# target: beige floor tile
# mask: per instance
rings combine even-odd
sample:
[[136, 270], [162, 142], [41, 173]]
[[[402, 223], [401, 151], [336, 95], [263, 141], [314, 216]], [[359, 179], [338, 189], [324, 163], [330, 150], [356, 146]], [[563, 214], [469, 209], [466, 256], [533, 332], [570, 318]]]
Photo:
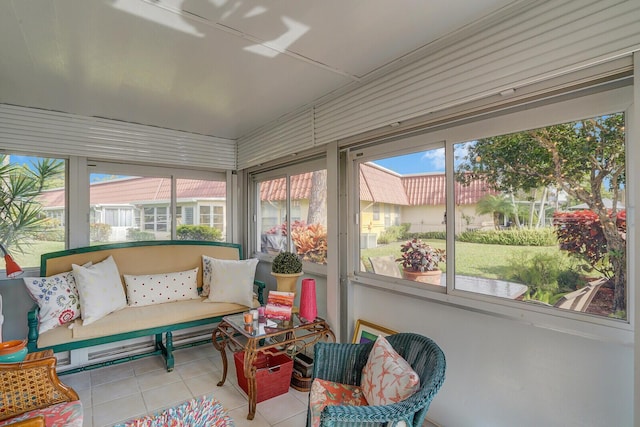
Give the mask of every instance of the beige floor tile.
[[274, 425], [272, 427], [302, 427], [306, 425], [306, 419], [307, 415], [305, 411], [296, 415]]
[[207, 373], [218, 372], [217, 368], [213, 364], [209, 358], [205, 358], [192, 361], [188, 363], [175, 366], [174, 372], [179, 374], [183, 379], [185, 379], [201, 375]]
[[93, 386], [99, 385], [118, 380], [128, 378], [134, 376], [133, 365], [130, 363], [124, 363], [122, 364], [105, 367], [90, 371], [92, 387]]
[[302, 392], [292, 388], [290, 388], [289, 393], [295, 397], [299, 400], [304, 404], [307, 405], [308, 403], [309, 396], [309, 392]]
[[167, 386], [143, 391], [142, 394], [148, 412], [156, 412], [157, 410], [166, 408], [189, 399], [193, 397], [190, 391], [183, 382], [177, 382]]
[[220, 374], [213, 372], [209, 372], [201, 375], [184, 379], [184, 382], [190, 390], [194, 396], [198, 396], [206, 394], [215, 394], [219, 388], [217, 385], [220, 379]]
[[76, 391], [88, 389], [90, 388], [92, 383], [91, 380], [90, 372], [79, 372], [79, 373], [63, 375], [59, 375], [59, 379], [66, 385], [70, 386]]
[[83, 405], [83, 408], [90, 408], [92, 405], [92, 390], [91, 388], [85, 389], [77, 389], [73, 388], [77, 393]]
[[162, 356], [153, 356], [149, 357], [146, 357], [133, 362], [131, 362], [135, 375], [141, 375], [146, 373], [155, 371], [162, 370], [166, 372], [165, 362]]
[[92, 407], [87, 407], [83, 405], [83, 427], [93, 427]]
[[306, 406], [291, 394], [285, 393], [257, 404], [257, 410], [267, 421], [270, 425], [274, 425], [302, 412], [306, 412]]
[[225, 385], [221, 387], [217, 387], [213, 393], [213, 397], [221, 403], [226, 410], [231, 410], [237, 408], [244, 408], [244, 410], [248, 411], [248, 401], [245, 395], [240, 391], [233, 385], [229, 384], [225, 384]]
[[93, 413], [93, 427], [99, 427], [110, 426], [115, 423], [144, 415], [147, 411], [145, 408], [145, 404], [141, 394], [137, 393], [129, 396], [116, 399], [98, 405], [94, 405], [92, 409]]
[[202, 344], [204, 345], [177, 350], [173, 352], [174, 358], [175, 366], [201, 359], [212, 357], [217, 352], [212, 344]]
[[134, 394], [139, 394], [140, 390], [136, 378], [132, 376], [128, 378], [118, 380], [102, 384], [92, 387], [92, 401], [94, 406], [116, 399]]
[[247, 420], [247, 407], [243, 407], [241, 408], [237, 408], [227, 412], [233, 420], [236, 427], [270, 427], [271, 425], [257, 412], [253, 420]]
[[172, 384], [182, 382], [181, 376], [176, 372], [168, 372], [164, 370], [156, 370], [141, 375], [137, 375], [136, 377], [140, 391], [144, 391], [165, 386], [169, 387]]

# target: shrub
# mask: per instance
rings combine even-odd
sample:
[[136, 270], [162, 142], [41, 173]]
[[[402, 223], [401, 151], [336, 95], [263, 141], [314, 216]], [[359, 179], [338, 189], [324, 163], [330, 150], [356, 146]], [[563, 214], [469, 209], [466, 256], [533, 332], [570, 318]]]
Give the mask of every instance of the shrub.
[[272, 263], [272, 272], [278, 274], [294, 274], [302, 272], [302, 263], [298, 256], [291, 252], [286, 251], [284, 252], [280, 252], [274, 259]]
[[107, 224], [99, 223], [91, 223], [90, 226], [90, 237], [91, 241], [98, 242], [108, 242], [111, 232], [111, 226]]
[[[610, 259], [610, 255], [601, 222], [596, 213], [589, 210], [583, 210], [572, 212], [554, 212], [553, 222], [561, 249], [588, 262], [595, 269], [610, 278], [613, 273], [613, 266]], [[626, 210], [617, 212], [616, 221], [617, 227], [622, 236], [626, 236]]]
[[188, 240], [211, 241], [222, 241], [222, 233], [219, 229], [205, 225], [181, 225], [176, 228], [176, 235], [178, 240]]
[[457, 235], [456, 239], [461, 242], [518, 246], [552, 246], [557, 244], [557, 238], [554, 229], [550, 227], [535, 229], [524, 228], [520, 229], [496, 230], [487, 230], [465, 231]]
[[540, 254], [532, 255], [520, 252], [512, 255], [511, 259], [509, 260], [510, 268], [509, 276], [514, 280], [522, 283], [530, 287], [525, 295], [525, 299], [533, 299], [544, 302], [548, 304], [552, 304], [557, 301], [560, 296], [558, 292], [567, 292], [575, 289], [580, 280], [580, 276], [575, 270], [566, 256], [561, 256], [549, 254]]
[[127, 231], [127, 240], [132, 241], [142, 241], [155, 240], [156, 238], [154, 233], [133, 228], [129, 228]]
[[423, 232], [407, 233], [407, 239], [411, 239], [432, 240], [446, 240], [446, 231], [430, 231], [428, 232]]
[[411, 224], [404, 223], [400, 225], [387, 227], [380, 235], [378, 238], [378, 244], [384, 244], [404, 240], [407, 238], [408, 230]]

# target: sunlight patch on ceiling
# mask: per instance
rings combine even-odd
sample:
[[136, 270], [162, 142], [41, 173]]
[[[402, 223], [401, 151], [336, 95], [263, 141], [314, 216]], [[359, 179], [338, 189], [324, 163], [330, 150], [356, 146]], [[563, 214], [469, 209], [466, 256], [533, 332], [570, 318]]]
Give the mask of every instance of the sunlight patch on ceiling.
[[113, 5], [114, 8], [138, 17], [193, 36], [200, 37], [204, 37], [205, 34], [202, 33], [183, 19], [179, 14], [172, 10], [164, 7], [159, 3], [151, 4], [144, 2], [136, 2], [129, 0], [116, 0]]
[[309, 26], [305, 25], [300, 22], [283, 15], [282, 20], [288, 30], [280, 36], [272, 40], [266, 41], [260, 44], [256, 44], [245, 47], [244, 50], [267, 57], [272, 58], [276, 57], [280, 53], [286, 51], [288, 47], [305, 34], [310, 28]]

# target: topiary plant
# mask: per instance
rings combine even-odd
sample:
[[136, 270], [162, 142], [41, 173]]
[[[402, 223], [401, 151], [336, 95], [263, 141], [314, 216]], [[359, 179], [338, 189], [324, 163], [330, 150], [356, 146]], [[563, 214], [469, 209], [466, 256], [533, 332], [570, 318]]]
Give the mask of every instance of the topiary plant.
[[302, 263], [298, 256], [291, 252], [285, 251], [279, 253], [274, 259], [272, 263], [272, 273], [281, 274], [296, 274], [302, 272]]

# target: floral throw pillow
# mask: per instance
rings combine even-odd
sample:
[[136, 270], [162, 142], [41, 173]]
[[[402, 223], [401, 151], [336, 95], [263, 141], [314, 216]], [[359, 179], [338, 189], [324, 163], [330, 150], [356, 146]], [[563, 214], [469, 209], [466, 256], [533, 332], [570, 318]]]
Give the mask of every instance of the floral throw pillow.
[[23, 278], [27, 290], [31, 296], [39, 306], [39, 333], [41, 334], [58, 326], [63, 325], [79, 317], [80, 317], [80, 302], [74, 274], [70, 271], [47, 277], [31, 277]]
[[367, 402], [361, 390], [361, 387], [324, 380], [317, 378], [312, 382], [309, 400], [309, 405], [311, 421], [311, 427], [318, 427], [320, 424], [320, 419], [322, 411], [326, 406], [335, 405], [366, 406]]
[[370, 405], [386, 405], [396, 403], [409, 397], [417, 391], [420, 385], [420, 380], [418, 375], [412, 368], [407, 361], [400, 356], [383, 336], [378, 336], [369, 356], [368, 360], [362, 372], [362, 380], [361, 384], [364, 395]]

